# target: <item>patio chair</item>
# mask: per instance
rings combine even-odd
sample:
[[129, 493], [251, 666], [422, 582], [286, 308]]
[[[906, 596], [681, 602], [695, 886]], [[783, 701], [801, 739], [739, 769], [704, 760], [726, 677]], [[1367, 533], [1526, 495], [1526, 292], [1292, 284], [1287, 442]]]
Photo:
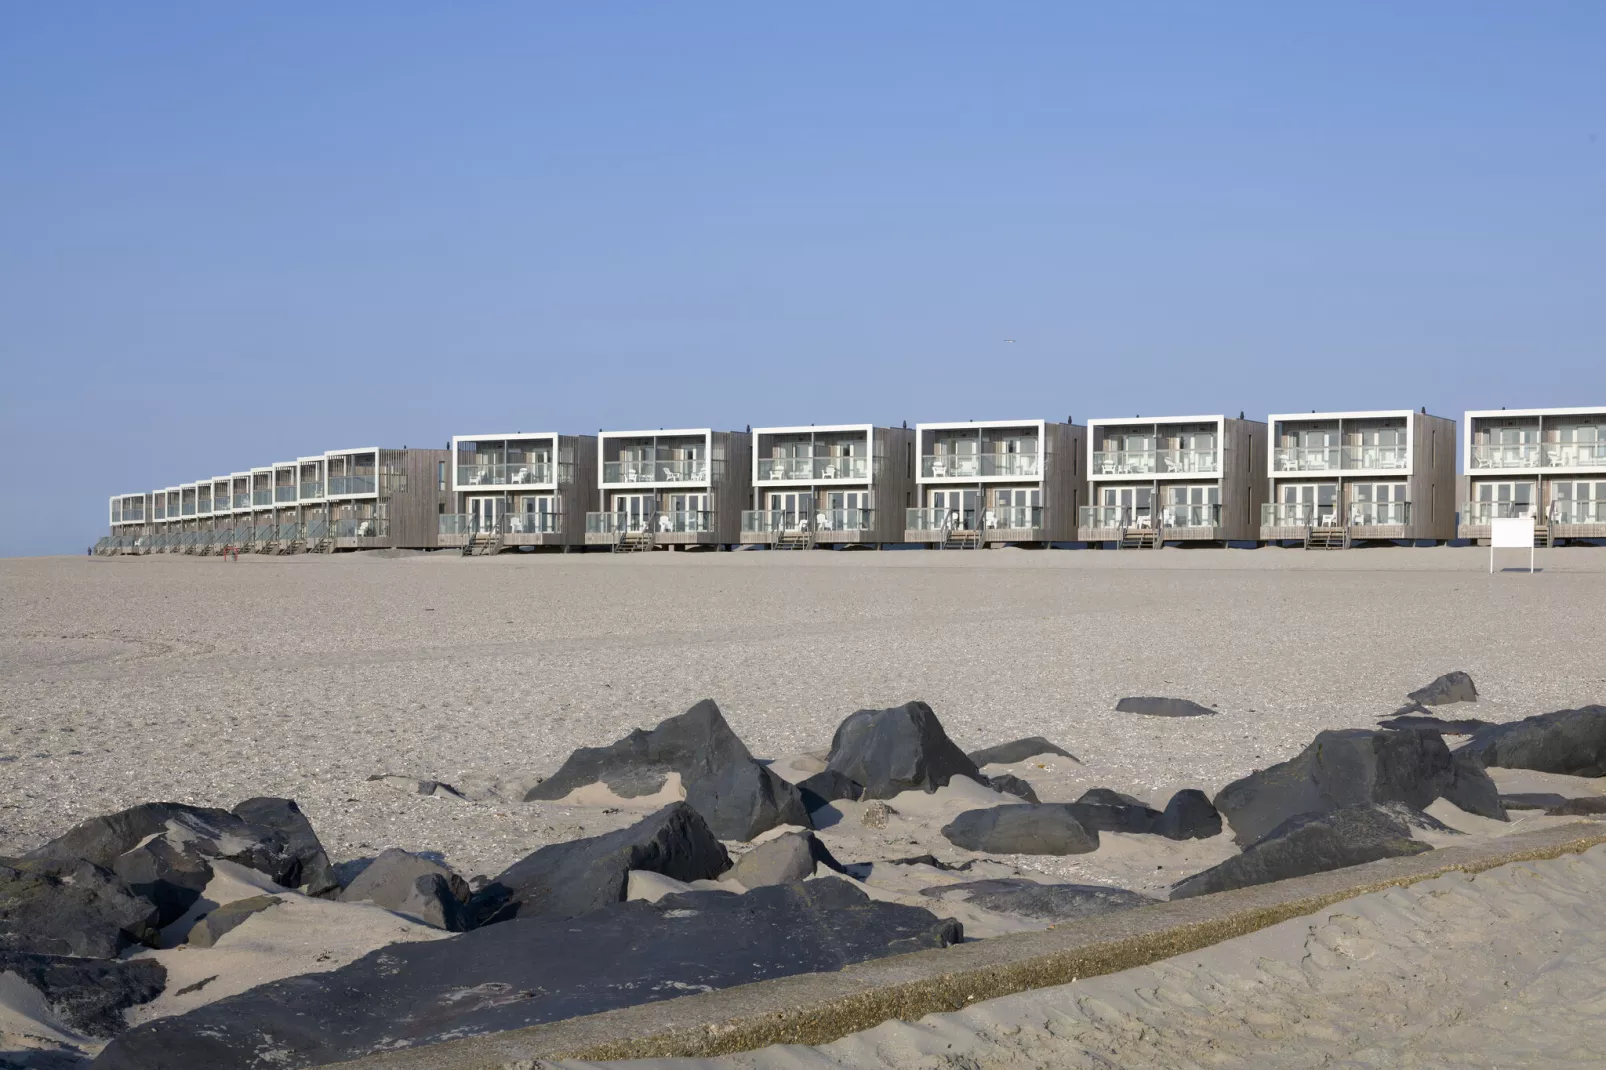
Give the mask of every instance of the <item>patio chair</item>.
[[947, 472], [947, 467], [944, 461], [938, 460], [933, 462], [932, 473], [934, 478], [942, 478], [946, 476]]

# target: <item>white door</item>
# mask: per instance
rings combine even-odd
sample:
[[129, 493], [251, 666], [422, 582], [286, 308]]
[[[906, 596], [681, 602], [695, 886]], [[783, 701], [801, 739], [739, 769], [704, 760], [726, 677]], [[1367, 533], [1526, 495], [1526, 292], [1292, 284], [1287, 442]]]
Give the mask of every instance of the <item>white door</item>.
[[633, 531], [645, 530], [655, 510], [655, 494], [639, 494], [617, 493], [613, 497], [613, 511], [619, 519], [615, 522], [624, 530]]
[[514, 526], [512, 530], [528, 533], [546, 533], [556, 531], [557, 499], [550, 495], [527, 495], [522, 498], [521, 515], [511, 519]]
[[811, 519], [808, 514], [812, 512], [813, 495], [806, 492], [769, 492], [768, 497], [768, 507], [771, 513], [780, 513], [777, 521], [782, 530], [795, 530], [806, 525]]
[[975, 528], [977, 519], [975, 514], [978, 502], [978, 492], [974, 489], [952, 489], [948, 490], [931, 490], [930, 495], [930, 507], [934, 510], [942, 510], [947, 515], [942, 524], [953, 529], [968, 530]]
[[660, 522], [660, 530], [673, 531], [709, 531], [708, 502], [709, 495], [705, 493], [668, 494], [668, 510]]
[[1147, 486], [1118, 486], [1102, 488], [1101, 503], [1107, 511], [1103, 523], [1118, 526], [1149, 526], [1152, 521], [1154, 488]]
[[497, 525], [504, 513], [504, 499], [499, 496], [472, 496], [468, 498], [470, 531], [477, 533], [490, 533], [498, 530]]
[[850, 530], [862, 530], [868, 527], [870, 504], [870, 492], [866, 490], [850, 491], [832, 491], [827, 494], [825, 510], [819, 514], [817, 521], [820, 528]]
[[1486, 523], [1493, 518], [1530, 516], [1534, 514], [1535, 484], [1530, 481], [1481, 482], [1477, 485], [1476, 518], [1479, 523]]
[[1188, 485], [1170, 487], [1170, 507], [1167, 512], [1167, 524], [1188, 527], [1214, 526], [1217, 522], [1217, 511], [1214, 507], [1219, 505], [1220, 495], [1219, 487], [1215, 485]]
[[1015, 529], [1039, 527], [1040, 523], [1041, 492], [1039, 488], [998, 488], [994, 493], [994, 508], [984, 520], [986, 526]]

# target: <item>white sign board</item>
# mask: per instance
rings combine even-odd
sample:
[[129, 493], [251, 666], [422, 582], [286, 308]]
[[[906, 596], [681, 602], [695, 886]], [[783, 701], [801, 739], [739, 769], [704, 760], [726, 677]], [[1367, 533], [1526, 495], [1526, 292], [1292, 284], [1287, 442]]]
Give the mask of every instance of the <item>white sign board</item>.
[[1530, 572], [1534, 572], [1534, 558], [1533, 554], [1535, 530], [1535, 519], [1531, 517], [1491, 518], [1490, 561], [1490, 572], [1494, 572], [1494, 555], [1496, 549], [1518, 549], [1527, 548], [1530, 552]]

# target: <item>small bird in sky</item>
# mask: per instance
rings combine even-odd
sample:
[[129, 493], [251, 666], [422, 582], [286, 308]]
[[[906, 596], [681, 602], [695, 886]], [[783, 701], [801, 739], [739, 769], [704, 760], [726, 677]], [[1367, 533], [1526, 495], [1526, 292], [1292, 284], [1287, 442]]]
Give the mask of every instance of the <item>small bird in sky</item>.
[[1007, 343], [1014, 343], [1015, 340], [1011, 338], [1008, 338], [1004, 340]]

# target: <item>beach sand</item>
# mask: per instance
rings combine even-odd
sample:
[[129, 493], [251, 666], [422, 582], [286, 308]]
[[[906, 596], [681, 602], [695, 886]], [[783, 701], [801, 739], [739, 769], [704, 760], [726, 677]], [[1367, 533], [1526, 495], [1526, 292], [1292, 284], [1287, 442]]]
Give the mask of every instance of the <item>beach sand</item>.
[[[242, 557], [238, 563], [189, 557], [9, 559], [0, 562], [0, 854], [23, 851], [91, 816], [158, 798], [221, 807], [258, 794], [297, 798], [335, 860], [369, 856], [388, 846], [436, 853], [466, 874], [493, 873], [542, 844], [628, 823], [634, 813], [519, 802], [526, 784], [554, 770], [575, 746], [605, 744], [712, 696], [756, 756], [825, 754], [836, 725], [851, 711], [924, 698], [965, 749], [1043, 734], [1080, 757], [1014, 767], [1054, 800], [1102, 785], [1160, 803], [1181, 786], [1207, 790], [1299, 752], [1320, 729], [1370, 725], [1402, 704], [1406, 692], [1453, 668], [1471, 672], [1483, 697], [1450, 713], [1499, 721], [1606, 699], [1606, 663], [1588, 651], [1606, 600], [1606, 549], [1541, 551], [1542, 573], [1488, 573], [1482, 549], [1375, 549], [1330, 554], [1293, 551], [751, 553], [612, 555]], [[1124, 695], [1179, 695], [1219, 709], [1215, 717], [1168, 720], [1113, 712]], [[366, 778], [383, 772], [448, 781], [471, 799], [410, 795]]]

